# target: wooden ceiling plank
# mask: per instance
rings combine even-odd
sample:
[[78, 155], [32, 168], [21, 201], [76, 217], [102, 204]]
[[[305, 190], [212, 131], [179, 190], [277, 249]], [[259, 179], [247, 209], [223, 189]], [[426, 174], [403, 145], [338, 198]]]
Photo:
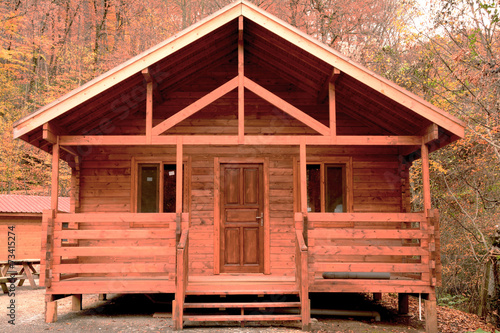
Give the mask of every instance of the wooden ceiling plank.
[[328, 75], [331, 70], [331, 65], [321, 60], [307, 52], [289, 43], [270, 31], [255, 24], [250, 21], [248, 31], [248, 35], [247, 39], [252, 43], [264, 43], [268, 47], [278, 48], [282, 53], [292, 55], [295, 61], [315, 72], [321, 72], [322, 75]]
[[245, 87], [257, 95], [261, 97], [296, 119], [300, 121], [306, 125], [310, 127], [319, 133], [325, 136], [329, 136], [330, 132], [330, 129], [312, 117], [287, 102], [253, 81], [245, 77]]
[[294, 76], [287, 73], [287, 71], [282, 70], [276, 67], [274, 63], [267, 62], [261, 59], [254, 55], [247, 53], [247, 59], [258, 65], [264, 69], [269, 71], [273, 73], [285, 81], [290, 83], [311, 95], [312, 96], [316, 96], [317, 92], [317, 89], [310, 86], [306, 84], [298, 78]]
[[[392, 118], [401, 119], [401, 124], [407, 124], [408, 128], [416, 129], [421, 127], [421, 122], [416, 122], [418, 118], [409, 116], [406, 112], [395, 112], [392, 110], [401, 109], [402, 106], [387, 98], [386, 101], [378, 100], [372, 96], [376, 96], [368, 93], [366, 87], [361, 83], [357, 82], [353, 85], [352, 79], [351, 82], [346, 84], [347, 89], [355, 90], [355, 93], [368, 99], [372, 100], [374, 104], [378, 105], [379, 108], [384, 110], [384, 112], [389, 114]], [[407, 109], [404, 106], [403, 109]], [[412, 112], [409, 109], [408, 112]]]
[[317, 95], [318, 88], [321, 82], [321, 76], [315, 75], [317, 76], [313, 79], [311, 74], [316, 72], [308, 71], [304, 71], [303, 66], [294, 66], [293, 61], [284, 61], [286, 58], [286, 54], [281, 57], [274, 53], [271, 53], [268, 49], [262, 48], [254, 44], [250, 44], [248, 48], [247, 47], [248, 52], [253, 54], [258, 57], [263, 59], [265, 62], [269, 62], [282, 71], [290, 72], [294, 76], [298, 76], [300, 79], [302, 81], [314, 89]]
[[219, 87], [195, 102], [191, 104], [187, 107], [173, 115], [164, 121], [157, 125], [152, 129], [152, 135], [159, 135], [188, 117], [197, 112], [217, 99], [221, 97], [232, 90], [238, 87], [238, 77], [236, 77]]
[[355, 109], [360, 107], [354, 103], [337, 97], [336, 99], [339, 107], [340, 105], [343, 109], [349, 111], [344, 113], [360, 121], [367, 126], [377, 130], [378, 133], [385, 134], [393, 135], [396, 133], [386, 126], [390, 126], [382, 121], [382, 120], [375, 115], [368, 113], [362, 113]]
[[362, 115], [381, 126], [393, 132], [398, 129], [407, 134], [413, 133], [418, 127], [415, 125], [411, 127], [407, 123], [399, 121], [397, 117], [385, 116], [384, 113], [386, 110], [383, 105], [378, 104], [371, 100], [358, 98], [361, 92], [349, 90], [343, 85], [339, 85], [338, 88], [339, 96], [343, 96], [341, 98], [349, 100], [350, 104], [354, 105], [363, 110]]

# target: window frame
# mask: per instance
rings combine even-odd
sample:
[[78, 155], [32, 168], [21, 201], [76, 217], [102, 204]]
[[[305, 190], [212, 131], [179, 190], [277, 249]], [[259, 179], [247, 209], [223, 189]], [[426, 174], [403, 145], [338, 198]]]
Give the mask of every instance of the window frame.
[[[322, 157], [316, 156], [314, 157], [307, 157], [306, 165], [320, 165], [320, 200], [321, 212], [308, 212], [308, 214], [323, 213], [341, 213], [339, 212], [326, 212], [326, 185], [325, 181], [326, 177], [325, 171], [327, 166], [342, 166], [344, 183], [343, 184], [343, 194], [345, 202], [345, 208], [342, 213], [353, 213], [353, 176], [352, 157], [348, 156], [344, 157]], [[295, 177], [294, 176], [295, 187], [294, 185], [295, 193], [295, 212], [300, 212], [301, 203], [300, 192], [300, 162], [297, 158], [294, 164], [294, 171]]]
[[[164, 182], [164, 165], [176, 165], [176, 156], [168, 156], [140, 157], [132, 157], [131, 164], [131, 202], [130, 200], [131, 208], [131, 212], [138, 213], [138, 197], [140, 193], [139, 175], [140, 165], [158, 165], [159, 171], [159, 180], [157, 188], [158, 190], [158, 213], [163, 213], [163, 202], [164, 196], [163, 192]], [[183, 160], [183, 206], [182, 213], [189, 211], [188, 203], [189, 205], [189, 178], [188, 173], [190, 173], [190, 158], [186, 157]], [[172, 212], [165, 212], [165, 214], [171, 214]]]

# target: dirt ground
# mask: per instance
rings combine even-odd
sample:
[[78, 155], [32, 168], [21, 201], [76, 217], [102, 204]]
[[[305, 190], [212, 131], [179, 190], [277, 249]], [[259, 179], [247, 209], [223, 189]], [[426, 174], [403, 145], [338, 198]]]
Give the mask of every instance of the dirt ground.
[[[45, 290], [41, 288], [34, 290], [29, 286], [16, 287], [16, 297], [10, 297], [6, 294], [0, 294], [0, 332], [43, 332], [47, 331], [62, 332], [172, 332], [172, 318], [154, 318], [154, 313], [171, 313], [171, 295], [152, 295], [148, 297], [144, 295], [108, 295], [107, 301], [98, 301], [98, 295], [83, 295], [83, 311], [71, 312], [71, 298], [65, 298], [58, 301], [58, 322], [51, 324], [44, 323], [44, 296]], [[411, 314], [406, 317], [397, 317], [396, 312], [396, 297], [386, 294], [381, 302], [373, 302], [370, 295], [345, 295], [341, 298], [325, 294], [312, 296], [312, 307], [327, 307], [347, 308], [377, 311], [381, 314], [382, 321], [378, 322], [368, 318], [339, 318], [312, 316], [312, 332], [394, 332], [415, 333], [424, 331], [424, 323], [418, 320], [418, 307], [413, 299], [410, 305]], [[246, 323], [244, 328], [238, 323], [217, 323], [205, 324], [185, 322], [185, 332], [300, 332], [299, 323], [289, 322], [273, 322], [268, 324], [256, 323]], [[9, 324], [9, 306], [12, 299], [15, 299], [15, 325]], [[491, 328], [481, 322], [471, 322], [468, 328], [474, 331], [479, 328], [492, 332]], [[451, 332], [463, 332], [467, 331], [457, 327], [451, 328]], [[440, 328], [444, 333], [449, 330]]]

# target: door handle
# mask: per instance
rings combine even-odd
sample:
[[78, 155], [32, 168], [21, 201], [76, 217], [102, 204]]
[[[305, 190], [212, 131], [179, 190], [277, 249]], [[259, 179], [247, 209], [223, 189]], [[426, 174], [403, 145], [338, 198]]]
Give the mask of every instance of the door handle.
[[260, 223], [262, 227], [264, 224], [264, 216], [262, 212], [260, 216], [256, 216], [256, 219], [260, 219]]

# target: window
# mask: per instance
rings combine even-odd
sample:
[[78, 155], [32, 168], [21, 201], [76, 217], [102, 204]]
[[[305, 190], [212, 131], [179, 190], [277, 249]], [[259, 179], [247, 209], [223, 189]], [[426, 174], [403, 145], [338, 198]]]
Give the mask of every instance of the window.
[[[352, 166], [350, 158], [333, 158], [329, 161], [327, 157], [324, 162], [308, 162], [306, 166], [307, 202], [307, 210], [312, 213], [317, 212], [332, 212], [336, 213], [352, 211], [351, 204], [352, 206], [352, 178], [351, 174]], [[299, 193], [298, 207], [300, 207], [300, 188]], [[300, 185], [300, 180], [296, 183]]]
[[[142, 213], [155, 213], [159, 212], [170, 213], [175, 213], [176, 209], [176, 164], [163, 163], [137, 163], [137, 194], [136, 211]], [[183, 183], [183, 194], [185, 187]], [[184, 166], [183, 173], [184, 175]]]

